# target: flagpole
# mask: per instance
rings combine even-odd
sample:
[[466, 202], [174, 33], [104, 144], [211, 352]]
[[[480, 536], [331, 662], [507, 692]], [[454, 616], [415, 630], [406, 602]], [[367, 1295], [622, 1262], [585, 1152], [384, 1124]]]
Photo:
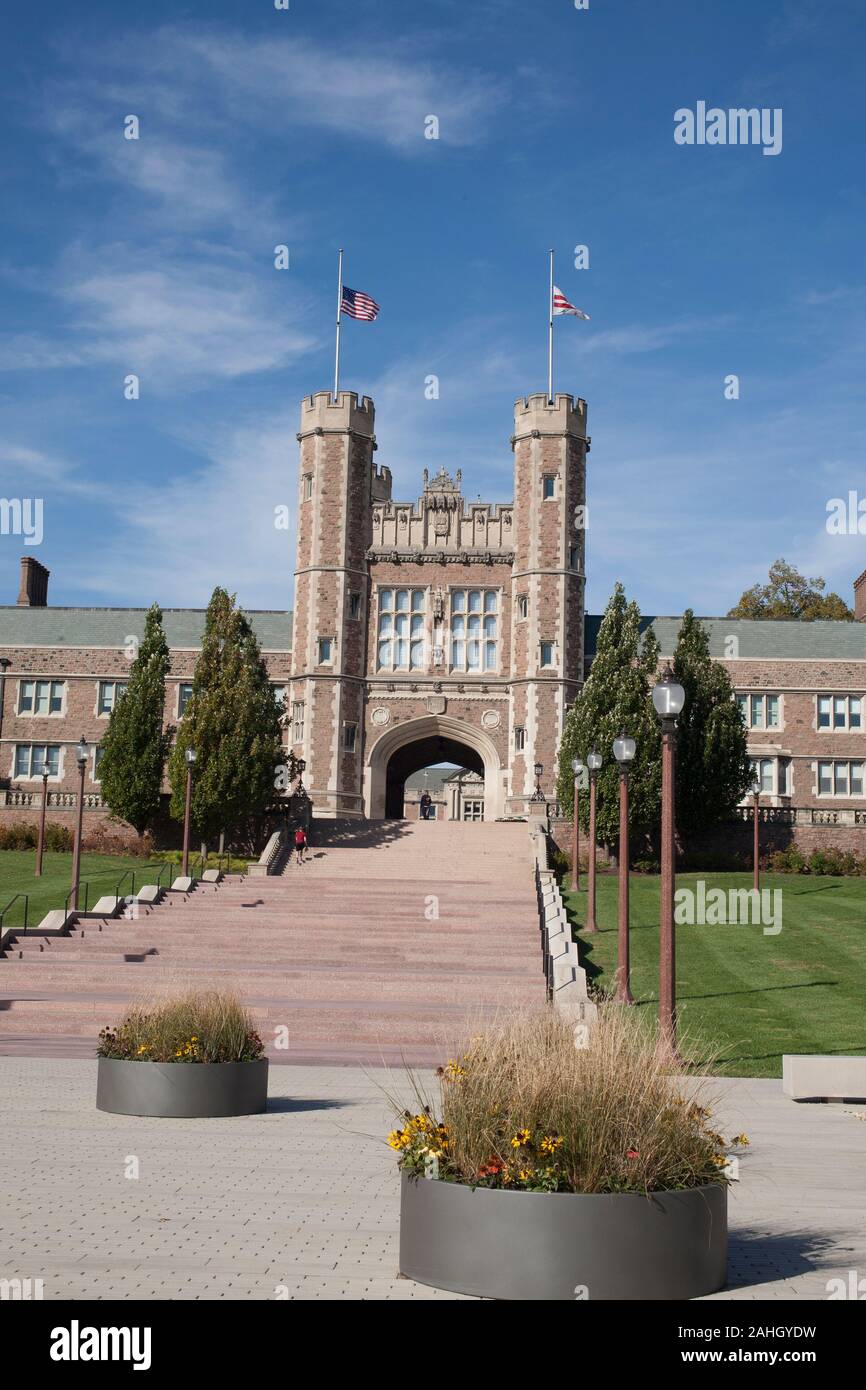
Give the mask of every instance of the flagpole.
[[553, 310], [554, 284], [554, 251], [551, 247], [549, 254], [550, 260], [549, 283], [549, 333], [548, 356], [548, 402], [553, 405], [553, 323], [554, 319]]
[[336, 347], [334, 389], [334, 404], [337, 400], [339, 392], [340, 350], [342, 293], [342, 279], [343, 249], [340, 247], [338, 263], [338, 284], [336, 330]]

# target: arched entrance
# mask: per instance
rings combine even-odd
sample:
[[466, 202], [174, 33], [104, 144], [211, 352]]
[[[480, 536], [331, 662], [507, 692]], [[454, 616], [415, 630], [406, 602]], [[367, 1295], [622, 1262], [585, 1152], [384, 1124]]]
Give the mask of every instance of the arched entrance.
[[376, 819], [403, 815], [403, 788], [407, 775], [433, 764], [450, 762], [470, 769], [484, 777], [485, 820], [493, 820], [503, 814], [504, 792], [500, 759], [494, 744], [482, 731], [443, 715], [430, 715], [397, 725], [383, 733], [371, 748], [365, 775], [365, 807], [367, 816]]

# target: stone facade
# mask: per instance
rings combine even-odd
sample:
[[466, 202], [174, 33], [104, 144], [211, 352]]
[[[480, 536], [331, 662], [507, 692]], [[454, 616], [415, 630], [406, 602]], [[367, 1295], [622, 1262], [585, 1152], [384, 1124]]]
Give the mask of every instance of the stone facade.
[[567, 707], [582, 683], [583, 643], [586, 404], [567, 395], [522, 398], [515, 406], [513, 502], [468, 504], [461, 491], [461, 473], [426, 476], [417, 502], [394, 501], [389, 471], [375, 469], [374, 404], [351, 393], [320, 393], [303, 402], [294, 642], [290, 703], [293, 713], [293, 751], [307, 762], [307, 780], [318, 814], [336, 816], [402, 814], [404, 777], [432, 762], [452, 759], [484, 776], [487, 818], [522, 814], [535, 787], [534, 764], [543, 764], [543, 784], [552, 793], [556, 776], [556, 752]]

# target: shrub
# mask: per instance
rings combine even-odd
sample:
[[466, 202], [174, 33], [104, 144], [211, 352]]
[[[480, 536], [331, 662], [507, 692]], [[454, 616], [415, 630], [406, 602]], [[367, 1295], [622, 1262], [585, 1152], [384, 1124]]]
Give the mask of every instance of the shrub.
[[74, 834], [71, 828], [65, 825], [47, 822], [45, 832], [45, 849], [56, 852], [69, 852], [73, 849]]
[[660, 865], [657, 860], [650, 858], [640, 858], [632, 862], [632, 871], [639, 874], [651, 875], [660, 873]]
[[0, 826], [0, 849], [7, 850], [25, 850], [35, 847], [38, 841], [38, 826], [21, 823], [15, 823], [8, 826]]
[[682, 1080], [673, 1073], [669, 1055], [631, 1012], [611, 1003], [603, 1007], [585, 1048], [576, 1048], [573, 1026], [551, 1007], [495, 1021], [439, 1072], [439, 1103], [429, 1104], [416, 1077], [412, 1078], [418, 1105], [416, 1113], [396, 1106], [400, 1126], [388, 1136], [403, 1171], [470, 1185], [536, 1192], [551, 1191], [594, 1193], [667, 1191], [727, 1182], [728, 1149], [748, 1141], [741, 1135], [729, 1143], [711, 1127], [711, 1111], [703, 1103], [708, 1083], [690, 1078], [684, 1094]]
[[773, 872], [802, 874], [809, 872], [807, 861], [802, 852], [792, 845], [782, 850], [778, 850], [771, 854], [769, 861], [769, 866]]
[[253, 1062], [264, 1055], [264, 1045], [246, 1010], [233, 994], [215, 992], [191, 992], [167, 999], [133, 1005], [115, 1029], [102, 1029], [96, 1055], [117, 1060], [193, 1063]]

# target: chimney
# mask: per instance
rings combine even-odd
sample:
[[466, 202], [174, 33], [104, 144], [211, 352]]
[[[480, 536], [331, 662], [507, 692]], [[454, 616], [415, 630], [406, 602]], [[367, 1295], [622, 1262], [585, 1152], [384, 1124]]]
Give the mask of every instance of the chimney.
[[17, 602], [17, 606], [43, 607], [47, 606], [48, 582], [50, 571], [32, 556], [21, 557], [20, 574], [20, 587]]
[[854, 606], [855, 620], [862, 622], [866, 622], [866, 570], [854, 581]]

